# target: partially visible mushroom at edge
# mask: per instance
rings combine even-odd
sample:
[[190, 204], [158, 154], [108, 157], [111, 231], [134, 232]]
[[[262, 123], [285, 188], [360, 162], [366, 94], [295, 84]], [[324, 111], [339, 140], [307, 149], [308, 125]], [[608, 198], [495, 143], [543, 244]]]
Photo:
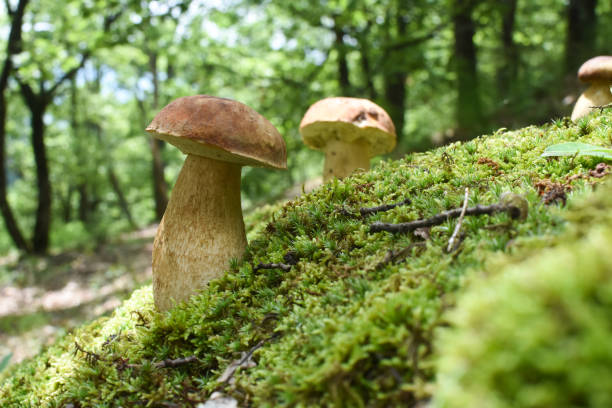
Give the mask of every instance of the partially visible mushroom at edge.
[[588, 115], [594, 107], [603, 106], [612, 103], [612, 93], [611, 89], [612, 83], [612, 56], [599, 56], [587, 60], [580, 68], [578, 72], [578, 79], [582, 82], [590, 84], [589, 88], [580, 96], [575, 105], [570, 120], [575, 121], [581, 117]]
[[203, 95], [181, 97], [173, 101], [158, 113], [146, 130], [154, 137], [161, 139], [179, 148], [187, 156], [174, 187], [165, 213], [157, 231], [153, 248], [153, 288], [155, 304], [158, 310], [165, 311], [172, 307], [174, 303], [183, 301], [205, 286], [207, 282], [222, 275], [229, 267], [230, 259], [242, 259], [247, 244], [240, 200], [241, 168], [246, 165], [286, 169], [286, 147], [283, 138], [272, 124], [254, 110], [243, 104], [232, 100]]
[[396, 143], [396, 132], [391, 118], [381, 107], [366, 99], [343, 97], [334, 97], [321, 100], [312, 105], [305, 114], [300, 124], [300, 132], [304, 142], [308, 147], [325, 152], [325, 161], [323, 175], [323, 180], [327, 181], [334, 177], [342, 178], [348, 176], [355, 170], [360, 168], [366, 170], [370, 169], [370, 159], [375, 156], [392, 151]]

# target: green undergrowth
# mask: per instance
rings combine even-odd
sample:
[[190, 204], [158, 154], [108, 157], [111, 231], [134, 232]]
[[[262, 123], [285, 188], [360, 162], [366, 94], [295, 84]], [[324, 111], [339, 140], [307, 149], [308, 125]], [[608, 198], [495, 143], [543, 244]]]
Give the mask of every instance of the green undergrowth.
[[438, 348], [441, 355], [438, 366], [438, 391], [435, 398], [437, 407], [535, 408], [558, 407], [612, 407], [612, 241], [612, 183], [584, 200], [567, 215], [571, 222], [564, 240], [552, 248], [543, 250], [518, 262], [511, 262], [505, 266], [488, 271], [489, 278], [474, 280], [449, 316], [453, 329], [443, 330]]
[[[336, 180], [281, 206], [253, 213], [256, 221], [248, 220], [250, 242], [244, 262], [236, 262], [226, 276], [210, 283], [208, 289], [165, 314], [154, 313], [150, 288], [140, 289], [110, 316], [102, 318], [72, 332], [34, 358], [8, 370], [0, 387], [0, 407], [52, 406], [97, 407], [126, 406], [193, 406], [217, 389], [233, 396], [244, 406], [414, 406], [430, 400], [435, 387], [436, 329], [448, 324], [446, 316], [460, 288], [505, 254], [520, 260], [519, 254], [559, 243], [566, 225], [563, 208], [548, 194], [551, 205], [543, 205], [535, 184], [565, 183], [572, 188], [556, 195], [572, 202], [575, 195], [587, 195], [601, 179], [587, 176], [599, 161], [586, 157], [540, 158], [540, 154], [550, 144], [577, 140], [598, 145], [611, 145], [612, 113], [606, 113], [581, 120], [577, 125], [563, 119], [547, 125], [496, 134], [379, 164], [376, 168], [341, 181]], [[527, 220], [517, 221], [502, 213], [493, 216], [465, 217], [457, 250], [448, 254], [445, 249], [455, 224], [454, 220], [416, 234], [369, 233], [369, 224], [376, 221], [398, 223], [429, 216], [462, 205], [465, 187], [469, 188], [469, 205], [497, 203], [504, 191], [523, 195], [530, 202]], [[253, 349], [253, 362], [238, 370], [230, 380], [219, 384], [218, 379], [229, 364]], [[408, 197], [412, 203], [364, 218], [355, 215], [360, 208], [400, 202]], [[171, 368], [155, 368], [154, 362], [196, 355], [198, 362]], [[253, 272], [258, 263], [295, 263], [291, 270], [263, 269]]]

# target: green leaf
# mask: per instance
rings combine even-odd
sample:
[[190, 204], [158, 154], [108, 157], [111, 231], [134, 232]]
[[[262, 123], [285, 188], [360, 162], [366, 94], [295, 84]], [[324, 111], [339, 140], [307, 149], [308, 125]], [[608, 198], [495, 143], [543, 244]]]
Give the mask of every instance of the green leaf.
[[12, 356], [12, 353], [9, 353], [0, 360], [0, 372], [1, 372], [7, 367]]
[[609, 148], [577, 142], [569, 142], [548, 146], [542, 154], [543, 157], [556, 156], [571, 156], [575, 155], [582, 156], [592, 156], [612, 160], [612, 148]]

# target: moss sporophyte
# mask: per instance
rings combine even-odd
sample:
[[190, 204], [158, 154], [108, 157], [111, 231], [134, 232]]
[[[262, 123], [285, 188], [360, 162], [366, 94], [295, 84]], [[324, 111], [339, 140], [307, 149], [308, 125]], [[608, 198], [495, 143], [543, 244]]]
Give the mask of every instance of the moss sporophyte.
[[[381, 406], [415, 406], [432, 401], [440, 406], [455, 406], [447, 401], [476, 401], [473, 395], [511, 402], [499, 406], [547, 406], [566, 397], [580, 406], [609, 406], [612, 387], [603, 380], [611, 377], [610, 341], [609, 310], [609, 286], [599, 284], [606, 271], [602, 239], [610, 240], [610, 184], [598, 186], [610, 178], [590, 175], [601, 159], [589, 156], [543, 158], [545, 147], [568, 141], [609, 147], [612, 129], [612, 112], [596, 112], [574, 124], [568, 121], [498, 133], [394, 161], [382, 162], [373, 170], [330, 182], [295, 200], [262, 209], [246, 218], [250, 241], [242, 262], [234, 262], [226, 275], [210, 282], [207, 289], [165, 313], [155, 312], [150, 286], [138, 290], [112, 314], [73, 331], [35, 357], [2, 372], [0, 407], [54, 406], [104, 407], [123, 406], [193, 406], [208, 399], [214, 390], [235, 397], [242, 406]], [[370, 232], [371, 223], [399, 224], [428, 219], [463, 206], [466, 186], [470, 190], [466, 208], [499, 204], [504, 193], [518, 194], [529, 203], [525, 220], [514, 219], [507, 211], [464, 217], [453, 252], [445, 251], [458, 219], [406, 233]], [[494, 282], [485, 308], [472, 308], [469, 300], [461, 300], [459, 309], [454, 309], [458, 298], [471, 289], [483, 291], [476, 283], [507, 271], [510, 277]], [[545, 205], [535, 185], [545, 180], [562, 185], [567, 205], [554, 200]], [[522, 315], [510, 292], [522, 300], [549, 294]], [[594, 258], [584, 282], [579, 279], [581, 249]], [[229, 366], [252, 351], [249, 364], [238, 365], [227, 382], [218, 381]], [[484, 323], [484, 342], [467, 354], [475, 329]], [[516, 351], [512, 361], [494, 355], [505, 341]], [[529, 389], [534, 371], [548, 377], [545, 388]], [[460, 376], [456, 362], [463, 361], [481, 377]], [[406, 203], [362, 216], [359, 210], [400, 203]], [[441, 332], [457, 330], [456, 339], [437, 342]], [[471, 317], [460, 325], [451, 311], [462, 310]], [[442, 355], [444, 379], [436, 383], [438, 355]], [[565, 354], [572, 349], [574, 358], [556, 360], [560, 343]], [[159, 366], [160, 362], [192, 358], [188, 364]], [[559, 276], [547, 271], [547, 265], [558, 267], [564, 277], [551, 287]], [[559, 312], [567, 314], [571, 326], [558, 325]], [[508, 319], [485, 324], [495, 313]], [[556, 260], [557, 251], [573, 254]], [[75, 351], [75, 342], [87, 353]], [[93, 352], [99, 359], [85, 357]]]

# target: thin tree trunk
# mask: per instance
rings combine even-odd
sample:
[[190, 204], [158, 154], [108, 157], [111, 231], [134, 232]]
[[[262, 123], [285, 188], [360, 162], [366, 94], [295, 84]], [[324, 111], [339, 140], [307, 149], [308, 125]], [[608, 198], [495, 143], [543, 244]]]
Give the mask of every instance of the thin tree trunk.
[[364, 79], [366, 83], [366, 93], [369, 99], [374, 100], [378, 97], [375, 87], [374, 88], [373, 76], [371, 68], [370, 60], [366, 46], [364, 42], [360, 42], [360, 58], [362, 70], [364, 74]]
[[339, 26], [336, 17], [334, 20], [334, 25], [333, 29], [335, 37], [335, 47], [338, 54], [337, 68], [338, 70], [338, 81], [340, 90], [343, 96], [351, 96], [351, 90], [348, 65], [346, 54], [346, 46], [344, 42], [344, 33], [342, 27]]
[[502, 20], [501, 43], [502, 47], [502, 63], [497, 72], [498, 88], [499, 92], [503, 100], [507, 97], [517, 76], [518, 58], [518, 49], [513, 39], [515, 23], [517, 0], [499, 0]]
[[8, 79], [13, 67], [12, 60], [12, 56], [20, 52], [21, 48], [21, 38], [23, 17], [28, 0], [20, 0], [15, 10], [8, 10], [11, 20], [11, 26], [7, 46], [5, 59], [0, 77], [0, 211], [2, 214], [6, 228], [16, 247], [20, 250], [27, 252], [30, 250], [30, 245], [26, 240], [18, 225], [8, 201], [7, 192], [6, 153], [5, 149], [6, 143], [6, 90], [8, 86]]
[[65, 223], [71, 222], [72, 218], [72, 195], [74, 190], [72, 186], [68, 186], [66, 193], [66, 194], [62, 199], [62, 218]]
[[[45, 128], [44, 123], [44, 116], [48, 103], [45, 97], [36, 97], [27, 84], [22, 87], [22, 93], [31, 113], [31, 134], [36, 170], [38, 197], [38, 204], [32, 241], [32, 251], [37, 254], [42, 254], [46, 253], [49, 243], [49, 236], [51, 221], [51, 186], [49, 176], [48, 163], [44, 139]], [[23, 91], [25, 86], [30, 91]]]
[[82, 182], [77, 186], [78, 198], [79, 198], [78, 211], [78, 216], [79, 220], [83, 223], [87, 223], [89, 219], [88, 215], [90, 207], [88, 190], [86, 183]]
[[596, 36], [597, 32], [597, 18], [596, 14], [597, 0], [569, 0], [567, 11], [568, 24], [567, 28], [566, 53], [566, 73], [574, 75], [581, 64], [586, 60], [594, 56]]
[[78, 165], [78, 173], [79, 182], [77, 186], [78, 200], [78, 219], [83, 223], [87, 223], [89, 219], [90, 206], [86, 170], [87, 163], [83, 161], [87, 159], [81, 148], [83, 141], [79, 131], [78, 112], [78, 107], [77, 86], [75, 78], [72, 78], [70, 82], [70, 123], [73, 136], [73, 153], [76, 158]]
[[475, 27], [472, 15], [474, 4], [473, 0], [456, 0], [454, 4], [453, 16], [454, 42], [454, 59], [457, 78], [457, 88], [458, 94], [456, 111], [459, 134], [462, 138], [472, 136], [482, 127], [481, 123], [482, 117], [481, 104], [478, 90], [477, 63], [476, 49], [473, 39], [475, 32]]
[[360, 64], [366, 85], [365, 89], [368, 98], [372, 100], [377, 99], [377, 93], [375, 88], [373, 79], [374, 75], [372, 70], [369, 52], [369, 47], [367, 40], [373, 21], [368, 19], [367, 27], [358, 38], [360, 58]]
[[[163, 216], [168, 203], [168, 186], [165, 180], [164, 171], [166, 167], [161, 154], [164, 146], [163, 141], [151, 137], [150, 142], [152, 157], [152, 164], [153, 186], [155, 205], [155, 216], [157, 221], [160, 221]], [[159, 87], [157, 61], [157, 54], [150, 51], [149, 56], [150, 67], [153, 78], [153, 110], [157, 111], [159, 107]]]
[[129, 206], [122, 189], [118, 179], [115, 173], [109, 156], [109, 161], [107, 169], [109, 180], [114, 191], [117, 197], [119, 206], [126, 217], [131, 227], [135, 229], [137, 226], [134, 220], [130, 211]]
[[91, 127], [95, 134], [100, 148], [105, 150], [106, 154], [105, 167], [106, 165], [108, 179], [114, 192], [117, 197], [117, 201], [121, 210], [126, 217], [131, 227], [135, 229], [137, 226], [133, 219], [129, 206], [122, 189], [119, 181], [114, 170], [114, 166], [112, 156], [107, 146], [103, 146], [102, 133], [102, 127], [96, 123], [92, 123]]
[[43, 81], [40, 81], [39, 93], [35, 93], [30, 85], [17, 78], [24, 101], [31, 113], [31, 124], [32, 144], [36, 166], [38, 197], [38, 203], [32, 245], [32, 252], [38, 254], [45, 254], [49, 245], [49, 236], [51, 221], [51, 206], [52, 199], [47, 157], [44, 141], [45, 130], [44, 115], [53, 98], [54, 94], [62, 83], [72, 78], [85, 63], [90, 54], [86, 53], [82, 55], [80, 64], [64, 74], [46, 91]]
[[[385, 75], [385, 95], [388, 102], [388, 111], [395, 125], [397, 134], [398, 140], [402, 140], [403, 130], [405, 121], [406, 99], [407, 90], [406, 85], [407, 75], [406, 68], [402, 66], [395, 66], [403, 64], [395, 64], [389, 68], [392, 71]], [[403, 16], [404, 10], [400, 4], [395, 17], [397, 29], [397, 38], [403, 38], [406, 34], [406, 22]], [[398, 54], [405, 52], [403, 49], [392, 51], [391, 56], [391, 61], [400, 61], [404, 59]]]

